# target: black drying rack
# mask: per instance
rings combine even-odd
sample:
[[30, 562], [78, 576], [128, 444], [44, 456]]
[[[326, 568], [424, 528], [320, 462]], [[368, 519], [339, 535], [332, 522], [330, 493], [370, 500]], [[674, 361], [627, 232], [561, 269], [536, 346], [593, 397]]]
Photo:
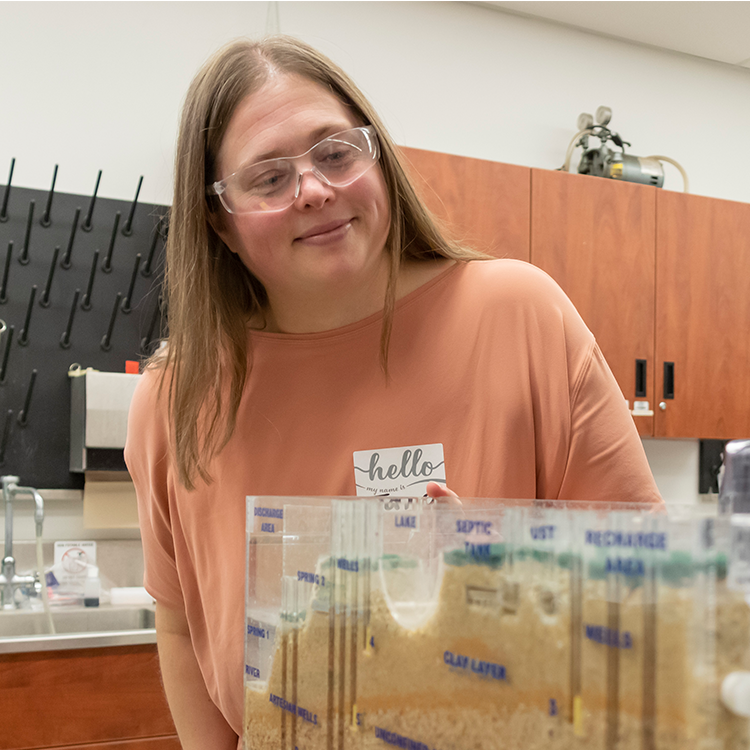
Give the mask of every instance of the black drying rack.
[[19, 476], [21, 484], [49, 489], [82, 489], [85, 477], [69, 471], [70, 403], [69, 368], [76, 367], [124, 373], [127, 360], [140, 361], [151, 353], [162, 336], [165, 316], [162, 309], [163, 261], [169, 206], [137, 202], [143, 178], [139, 180], [133, 202], [97, 197], [101, 170], [91, 196], [55, 193], [56, 165], [49, 191], [12, 186], [13, 159], [7, 184], [0, 188], [0, 319], [8, 326], [0, 338], [0, 473]]

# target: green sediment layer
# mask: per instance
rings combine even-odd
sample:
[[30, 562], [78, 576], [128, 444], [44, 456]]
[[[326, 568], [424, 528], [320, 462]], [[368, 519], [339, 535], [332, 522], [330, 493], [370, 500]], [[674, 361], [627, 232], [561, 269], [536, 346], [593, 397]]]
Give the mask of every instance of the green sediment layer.
[[697, 561], [687, 552], [677, 551], [657, 556], [617, 554], [617, 550], [599, 550], [593, 559], [586, 559], [571, 552], [556, 553], [552, 551], [529, 547], [513, 548], [504, 543], [483, 545], [467, 544], [464, 549], [455, 549], [444, 553], [444, 560], [447, 565], [458, 567], [469, 565], [482, 565], [496, 570], [515, 562], [526, 562], [531, 561], [549, 565], [556, 565], [562, 569], [571, 570], [576, 562], [581, 566], [585, 578], [593, 580], [604, 580], [611, 574], [622, 574], [633, 587], [642, 585], [647, 573], [653, 571], [654, 579], [663, 584], [679, 587], [691, 585], [696, 575], [703, 574], [714, 575], [718, 581], [725, 579], [727, 574], [727, 556], [723, 553], [718, 553], [709, 558]]

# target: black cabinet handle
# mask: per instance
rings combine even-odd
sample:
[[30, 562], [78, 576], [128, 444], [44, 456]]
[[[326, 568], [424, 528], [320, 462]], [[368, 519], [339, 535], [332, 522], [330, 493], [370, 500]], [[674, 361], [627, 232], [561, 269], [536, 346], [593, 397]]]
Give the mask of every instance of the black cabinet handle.
[[664, 361], [663, 396], [664, 399], [674, 399], [674, 362], [668, 362]]
[[647, 395], [647, 360], [643, 359], [636, 359], [635, 390], [635, 398], [645, 398]]

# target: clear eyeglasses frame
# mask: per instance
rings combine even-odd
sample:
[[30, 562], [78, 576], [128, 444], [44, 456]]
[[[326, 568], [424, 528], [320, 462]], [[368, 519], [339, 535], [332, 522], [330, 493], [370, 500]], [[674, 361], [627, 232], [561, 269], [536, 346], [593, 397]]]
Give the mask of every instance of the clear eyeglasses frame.
[[206, 187], [206, 194], [218, 196], [225, 209], [232, 214], [264, 213], [281, 211], [292, 205], [299, 196], [303, 176], [309, 172], [324, 184], [334, 187], [344, 187], [353, 183], [377, 163], [381, 154], [374, 126], [370, 125], [339, 132], [325, 138], [300, 155], [263, 160], [243, 167], [225, 178]]

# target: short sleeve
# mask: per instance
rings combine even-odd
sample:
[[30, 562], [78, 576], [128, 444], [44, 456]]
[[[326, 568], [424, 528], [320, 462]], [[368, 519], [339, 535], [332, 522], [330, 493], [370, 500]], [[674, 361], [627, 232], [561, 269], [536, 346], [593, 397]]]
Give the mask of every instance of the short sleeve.
[[568, 458], [559, 495], [560, 499], [637, 503], [662, 503], [661, 499], [645, 455], [641, 441], [620, 389], [597, 344], [593, 342], [587, 362], [580, 373], [571, 395], [571, 428]]
[[129, 413], [125, 460], [136, 491], [144, 558], [144, 586], [157, 602], [173, 609], [184, 609], [184, 604], [175, 557], [175, 520], [172, 516], [173, 506], [170, 500], [173, 496], [171, 464], [168, 439], [167, 403], [166, 390], [160, 393], [161, 370], [148, 369], [141, 377], [134, 394]]

